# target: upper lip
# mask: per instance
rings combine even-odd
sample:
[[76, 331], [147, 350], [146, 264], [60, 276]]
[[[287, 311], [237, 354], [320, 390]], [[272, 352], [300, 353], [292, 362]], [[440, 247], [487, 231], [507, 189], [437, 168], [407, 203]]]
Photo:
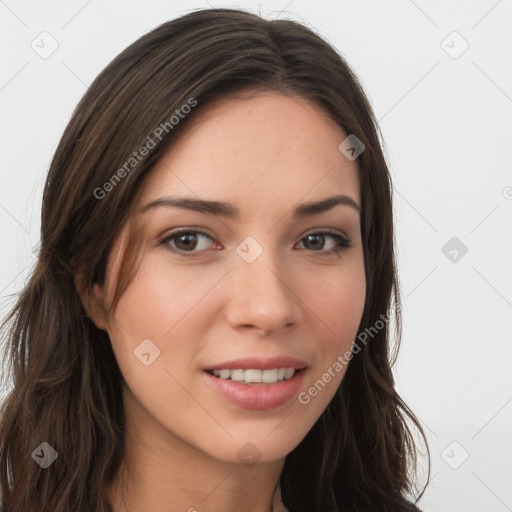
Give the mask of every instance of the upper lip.
[[299, 370], [304, 368], [307, 366], [305, 362], [288, 356], [279, 356], [277, 357], [269, 358], [251, 357], [235, 359], [215, 364], [205, 368], [203, 370], [242, 369], [259, 369], [292, 368]]

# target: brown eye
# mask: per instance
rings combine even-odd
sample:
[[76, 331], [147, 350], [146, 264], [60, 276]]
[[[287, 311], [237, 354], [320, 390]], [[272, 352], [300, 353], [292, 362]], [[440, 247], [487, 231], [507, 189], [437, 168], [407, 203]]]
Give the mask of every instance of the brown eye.
[[174, 243], [176, 248], [187, 251], [189, 250], [193, 250], [196, 248], [198, 241], [198, 235], [192, 234], [181, 234], [174, 238]]
[[[191, 256], [201, 251], [208, 249], [212, 244], [213, 240], [208, 234], [195, 230], [182, 230], [173, 233], [165, 238], [161, 243], [162, 245], [166, 245], [173, 251], [187, 256]], [[212, 242], [208, 242], [209, 239]]]
[[[324, 232], [318, 232], [314, 233], [311, 233], [302, 238], [301, 243], [303, 243], [305, 249], [317, 252], [329, 253], [334, 252], [338, 252], [346, 248], [350, 247], [350, 241], [346, 238], [338, 233]], [[331, 241], [326, 248], [326, 241], [328, 241], [331, 240]]]
[[325, 236], [321, 234], [312, 234], [307, 236], [304, 240], [306, 241], [305, 244], [306, 248], [312, 250], [319, 249], [323, 249], [323, 247], [325, 243]]

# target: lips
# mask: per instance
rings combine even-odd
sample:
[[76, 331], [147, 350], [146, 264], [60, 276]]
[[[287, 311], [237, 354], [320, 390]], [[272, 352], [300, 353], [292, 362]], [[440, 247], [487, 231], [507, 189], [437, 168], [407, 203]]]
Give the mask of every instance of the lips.
[[296, 372], [291, 378], [273, 383], [261, 383], [251, 384], [234, 381], [230, 379], [222, 379], [207, 371], [203, 372], [206, 383], [218, 396], [242, 409], [261, 410], [274, 409], [289, 404], [297, 395], [301, 387], [306, 369], [303, 369]]
[[223, 398], [241, 408], [259, 410], [276, 408], [287, 404], [297, 395], [304, 377], [304, 373], [307, 367], [304, 361], [287, 356], [280, 356], [271, 358], [247, 357], [217, 363], [203, 369], [207, 384]]

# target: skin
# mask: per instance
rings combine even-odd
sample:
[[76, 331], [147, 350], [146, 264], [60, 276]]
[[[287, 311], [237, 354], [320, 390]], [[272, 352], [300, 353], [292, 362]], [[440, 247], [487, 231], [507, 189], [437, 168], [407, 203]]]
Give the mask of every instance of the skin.
[[[110, 255], [104, 287], [94, 286], [89, 311], [96, 325], [108, 332], [126, 384], [124, 395], [127, 437], [125, 465], [109, 490], [115, 512], [164, 511], [233, 512], [246, 509], [249, 502], [253, 512], [269, 512], [285, 456], [299, 444], [327, 406], [342, 379], [346, 366], [305, 406], [295, 400], [276, 409], [248, 411], [229, 402], [206, 385], [202, 368], [239, 357], [288, 355], [305, 361], [308, 367], [300, 391], [306, 391], [351, 347], [362, 315], [365, 297], [365, 278], [359, 211], [344, 204], [310, 217], [293, 219], [290, 212], [299, 204], [342, 194], [361, 204], [356, 162], [348, 161], [337, 147], [348, 135], [317, 106], [298, 96], [289, 96], [273, 91], [246, 91], [206, 106], [197, 113], [150, 173], [130, 221], [146, 223], [145, 239], [138, 270], [114, 311], [109, 310], [128, 233], [128, 222], [118, 235]], [[184, 196], [232, 203], [240, 209], [239, 218], [226, 218], [173, 207], [159, 207], [140, 212], [143, 205], [163, 196]], [[172, 252], [171, 247], [186, 248], [182, 237], [162, 244], [163, 239], [178, 227], [205, 229], [211, 236], [198, 235], [196, 247], [189, 242], [194, 258]], [[253, 237], [264, 251], [251, 265], [234, 251], [247, 236]], [[149, 339], [160, 349], [160, 356], [147, 367], [133, 354], [143, 339]], [[330, 228], [350, 239], [350, 246], [337, 253], [325, 254], [337, 244], [331, 236], [310, 240], [306, 236]], [[250, 441], [262, 455], [257, 465], [245, 466], [236, 453]]]

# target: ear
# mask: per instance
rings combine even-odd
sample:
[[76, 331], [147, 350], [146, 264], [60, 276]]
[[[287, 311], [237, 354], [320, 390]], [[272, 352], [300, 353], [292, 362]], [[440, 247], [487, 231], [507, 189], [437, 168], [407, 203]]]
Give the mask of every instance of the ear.
[[82, 303], [88, 315], [95, 325], [100, 329], [106, 331], [108, 330], [108, 315], [105, 306], [104, 290], [96, 283], [91, 289], [85, 285], [85, 280], [82, 274], [76, 274], [74, 278], [75, 284]]

